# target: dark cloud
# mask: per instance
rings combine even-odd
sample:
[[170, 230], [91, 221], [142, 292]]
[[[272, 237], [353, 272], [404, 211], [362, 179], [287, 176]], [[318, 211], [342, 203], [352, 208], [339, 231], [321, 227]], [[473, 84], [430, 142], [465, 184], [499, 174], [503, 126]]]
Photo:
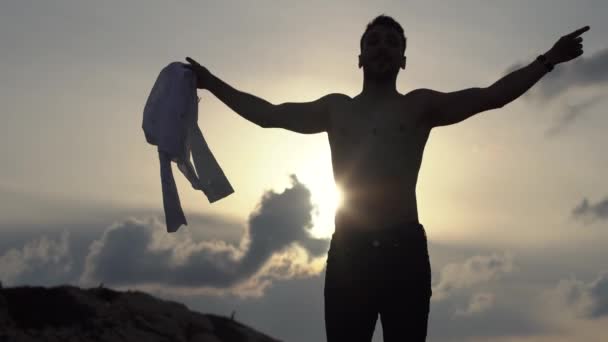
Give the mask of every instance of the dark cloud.
[[67, 280], [68, 276], [72, 269], [72, 260], [69, 250], [69, 235], [68, 231], [64, 231], [58, 239], [51, 239], [46, 236], [42, 236], [26, 243], [21, 249], [13, 248], [8, 250], [0, 256], [0, 278], [6, 285], [11, 285], [17, 282], [26, 282], [30, 281], [43, 282]]
[[259, 295], [272, 280], [317, 274], [320, 270], [310, 263], [313, 259], [325, 255], [329, 245], [328, 239], [317, 239], [311, 236], [313, 205], [310, 200], [310, 191], [292, 175], [292, 186], [281, 193], [270, 191], [265, 193], [255, 211], [250, 215], [248, 228], [238, 246], [219, 240], [195, 242], [187, 232], [168, 234], [160, 222], [152, 219], [145, 221], [130, 219], [107, 229], [101, 238], [95, 241], [91, 246], [81, 281], [88, 284], [100, 282], [110, 285], [162, 284], [185, 288], [208, 287], [218, 289], [230, 289]]
[[[121, 220], [111, 227], [74, 226], [68, 235], [57, 228], [53, 234], [40, 232], [14, 240], [17, 228], [0, 242], [0, 277], [22, 284], [78, 283], [85, 270], [90, 285], [102, 282], [108, 286], [136, 287], [144, 291], [149, 283], [157, 284], [159, 291], [149, 291], [164, 297], [172, 297], [199, 311], [228, 315], [236, 309], [238, 319], [287, 341], [324, 340], [323, 303], [322, 291], [324, 272], [312, 265], [323, 265], [323, 261], [314, 258], [326, 254], [327, 241], [317, 241], [309, 235], [311, 207], [307, 190], [294, 178], [293, 185], [281, 193], [267, 192], [249, 218], [247, 227], [218, 219], [203, 218], [176, 233], [167, 234], [161, 217]], [[440, 260], [429, 322], [429, 341], [451, 341], [507, 339], [516, 336], [541, 336], [548, 332], [555, 332], [556, 326], [547, 326], [534, 310], [534, 299], [540, 291], [554, 285], [560, 279], [565, 267], [561, 258], [572, 258], [559, 253], [560, 259], [538, 261], [540, 256], [535, 250], [533, 260], [523, 260], [519, 256], [516, 268], [510, 253], [494, 253], [488, 246], [471, 246], [456, 248], [452, 245], [441, 246], [431, 243], [433, 262]], [[586, 318], [603, 318], [608, 314], [607, 293], [607, 277], [605, 273], [591, 282], [564, 282], [562, 289], [560, 298], [571, 298], [570, 304], [561, 307], [573, 311], [583, 303], [581, 315]], [[216, 292], [190, 292], [185, 290], [193, 288], [220, 289]], [[381, 325], [378, 321], [375, 341], [381, 341]], [[547, 267], [552, 261], [560, 266], [553, 273]], [[228, 239], [215, 234], [229, 229]], [[588, 203], [581, 206], [583, 213], [593, 206]], [[517, 276], [505, 277], [517, 270]], [[87, 259], [86, 267], [78, 262]], [[289, 327], [283, 323], [287, 318], [290, 322]], [[281, 226], [291, 232], [279, 231]], [[11, 238], [15, 242], [3, 244]]]
[[[428, 340], [445, 342], [452, 341], [456, 342], [467, 341], [501, 341], [512, 340], [505, 337], [511, 337], [513, 341], [518, 337], [541, 335], [551, 329], [531, 313], [531, 309], [527, 302], [531, 298], [518, 298], [514, 293], [510, 293], [508, 288], [502, 287], [503, 293], [494, 294], [491, 300], [487, 296], [484, 309], [477, 313], [463, 314], [461, 299], [454, 296], [440, 302], [432, 302], [429, 325]], [[475, 296], [469, 299], [474, 300]], [[515, 303], [515, 306], [508, 302]]]
[[590, 317], [596, 318], [608, 316], [608, 272], [603, 272], [605, 273], [600, 274], [596, 280], [589, 284], [589, 290], [594, 301], [594, 304], [591, 309], [589, 313]]
[[[0, 278], [6, 285], [22, 283], [46, 285], [61, 283], [79, 283], [83, 286], [94, 286], [102, 282], [108, 286], [118, 286], [156, 285], [176, 289], [205, 289], [221, 291], [235, 291], [245, 295], [258, 295], [276, 279], [288, 279], [318, 275], [324, 266], [323, 258], [329, 246], [329, 240], [315, 238], [311, 235], [313, 206], [310, 192], [295, 176], [291, 176], [292, 186], [279, 193], [269, 191], [264, 194], [255, 210], [250, 214], [247, 227], [236, 227], [234, 223], [218, 218], [194, 215], [188, 228], [168, 235], [161, 216], [141, 211], [109, 227], [90, 225], [65, 225], [74, 229], [72, 235], [65, 228], [63, 235], [54, 239], [47, 238], [48, 232], [40, 237], [31, 238], [40, 232], [27, 227], [7, 226], [5, 232], [28, 231], [32, 234], [10, 234], [11, 238], [1, 240], [14, 242], [3, 244], [5, 250], [0, 256]], [[107, 220], [116, 220], [117, 213], [112, 213]], [[22, 249], [15, 249], [14, 245], [22, 245]], [[77, 239], [71, 244], [70, 235]]]
[[574, 105], [566, 105], [565, 112], [560, 118], [558, 118], [554, 124], [554, 126], [547, 130], [545, 134], [546, 137], [550, 137], [554, 136], [562, 131], [566, 127], [571, 124], [577, 119], [581, 117], [591, 107], [595, 106], [599, 102], [605, 98], [605, 95], [598, 95], [582, 102]]
[[566, 91], [570, 88], [598, 85], [605, 85], [608, 81], [608, 49], [603, 49], [588, 57], [581, 57], [571, 62], [558, 65], [542, 82], [539, 87], [540, 95], [546, 99], [552, 99]]
[[[229, 315], [235, 309], [237, 319], [283, 340], [296, 342], [324, 340], [323, 301], [322, 293], [324, 272], [306, 273], [316, 271], [305, 260], [314, 254], [297, 242], [290, 244], [299, 246], [294, 253], [274, 252], [256, 273], [233, 285], [234, 290], [242, 288], [251, 293], [263, 291], [263, 297], [242, 296], [235, 290], [194, 294], [182, 290], [184, 285], [175, 281], [182, 272], [193, 272], [195, 277], [202, 278], [209, 267], [215, 267], [215, 277], [223, 269], [224, 281], [230, 286], [228, 275], [235, 270], [244, 272], [246, 268], [238, 268], [238, 259], [246, 257], [249, 246], [264, 246], [260, 243], [251, 244], [243, 237], [234, 243], [221, 242], [212, 238], [195, 239], [189, 231], [230, 229], [230, 224], [210, 227], [192, 225], [173, 234], [167, 234], [161, 217], [146, 220], [128, 219], [101, 230], [90, 227], [80, 227], [65, 238], [70, 246], [71, 256], [63, 258], [63, 263], [46, 262], [47, 274], [62, 274], [60, 270], [70, 258], [76, 266], [78, 260], [92, 255], [93, 240], [106, 252], [105, 258], [111, 257], [112, 253], [119, 252], [115, 262], [96, 260], [107, 268], [104, 272], [133, 273], [121, 276], [125, 279], [146, 277], [151, 281], [159, 284], [156, 291], [149, 291], [162, 298], [175, 299], [198, 311]], [[446, 299], [432, 302], [428, 341], [464, 341], [474, 337], [483, 340], [490, 340], [497, 336], [528, 336], [544, 332], [545, 328], [531, 313], [530, 298], [513, 291], [513, 284], [526, 287], [531, 273], [543, 273], [535, 269], [517, 277], [501, 277], [514, 267], [509, 254], [493, 254], [486, 251], [484, 246], [459, 247], [432, 245], [434, 255], [445, 255], [442, 265], [449, 260], [463, 260], [455, 266], [446, 267], [470, 276], [463, 279], [450, 272], [444, 272], [442, 282], [451, 285], [452, 289]], [[122, 282], [127, 287], [146, 290], [146, 284], [139, 279], [134, 279], [132, 283]], [[270, 208], [273, 204], [262, 201], [252, 218], [265, 212], [264, 208]], [[378, 319], [374, 341], [382, 341], [381, 323]], [[62, 245], [60, 232], [47, 240], [57, 246]], [[106, 286], [113, 286], [108, 280], [92, 278], [94, 286], [103, 281]], [[298, 188], [297, 184], [281, 193], [270, 195], [271, 199]], [[82, 272], [82, 266], [76, 275], [68, 283], [77, 283]], [[62, 248], [52, 247], [56, 255], [66, 255]], [[79, 231], [86, 231], [87, 238], [77, 239]], [[257, 236], [260, 240], [266, 234], [248, 233], [244, 236]], [[30, 240], [30, 246], [36, 246], [40, 235]], [[482, 298], [486, 293], [492, 293], [494, 299]], [[75, 244], [82, 245], [79, 253], [73, 249]], [[303, 215], [300, 222], [306, 222], [307, 215]], [[21, 283], [41, 283], [38, 281], [26, 282], [19, 279]], [[124, 251], [128, 245], [131, 249], [130, 254]], [[207, 282], [199, 286], [211, 287]], [[297, 203], [295, 196], [289, 202]], [[484, 249], [483, 255], [474, 255]], [[282, 242], [288, 238], [276, 238]], [[188, 265], [192, 265], [190, 270], [184, 269]], [[277, 249], [271, 245], [265, 248]], [[291, 324], [284, 324], [287, 319]]]
[[[524, 95], [525, 98], [543, 103], [552, 100], [568, 90], [572, 88], [577, 88], [591, 86], [600, 86], [608, 84], [608, 49], [603, 49], [588, 57], [582, 56], [572, 61], [560, 64], [547, 74]], [[517, 63], [507, 68], [503, 75], [504, 75], [523, 67], [528, 63]]]
[[572, 216], [576, 219], [581, 221], [586, 224], [592, 223], [598, 220], [604, 220], [608, 219], [608, 197], [599, 202], [595, 204], [590, 204], [587, 198], [584, 198], [581, 203], [572, 210]]
[[430, 320], [429, 340], [438, 341], [462, 341], [472, 337], [478, 337], [485, 341], [487, 337], [522, 335], [535, 334], [545, 329], [530, 314], [524, 300], [520, 301], [521, 306], [511, 304], [518, 301], [500, 301], [500, 296], [508, 298], [507, 290], [496, 280], [503, 280], [504, 276], [520, 269], [514, 264], [512, 253], [505, 252], [486, 255], [476, 255], [458, 263], [447, 263], [441, 269], [438, 276], [438, 280], [433, 287], [432, 306]]
[[582, 318], [593, 319], [602, 318], [608, 316], [608, 272], [605, 271], [600, 273], [596, 279], [588, 283], [582, 281], [575, 278], [565, 279], [561, 280], [555, 288], [548, 291], [546, 295], [564, 308], [575, 315]]
[[[521, 97], [542, 106], [548, 104], [570, 90], [587, 87], [598, 86], [606, 86], [608, 83], [608, 49], [603, 49], [589, 56], [582, 56], [570, 62], [562, 63], [555, 67], [553, 71], [547, 74]], [[584, 99], [573, 105], [565, 105], [564, 112], [545, 133], [545, 137], [552, 137], [561, 131], [568, 125], [584, 116], [590, 108], [606, 98], [601, 94], [591, 98]], [[505, 75], [528, 64], [519, 63], [506, 68]]]
[[475, 256], [468, 259], [461, 263], [450, 263], [444, 266], [440, 272], [439, 280], [433, 288], [433, 295], [432, 299], [437, 301], [445, 298], [451, 294], [454, 290], [460, 289], [469, 288], [477, 284], [501, 277], [503, 274], [513, 272], [515, 268], [512, 255], [508, 253], [499, 254], [495, 254], [484, 256]]
[[455, 314], [457, 316], [469, 316], [480, 313], [486, 311], [491, 308], [494, 304], [495, 298], [494, 294], [490, 293], [478, 293], [471, 296], [470, 300], [466, 308], [457, 310]]

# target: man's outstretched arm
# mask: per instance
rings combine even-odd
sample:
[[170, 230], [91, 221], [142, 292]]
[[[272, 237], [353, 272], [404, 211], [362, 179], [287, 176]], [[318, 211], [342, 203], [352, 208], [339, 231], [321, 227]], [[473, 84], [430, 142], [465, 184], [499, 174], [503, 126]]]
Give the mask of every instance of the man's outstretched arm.
[[256, 96], [236, 89], [212, 74], [205, 68], [190, 58], [186, 59], [192, 64], [188, 67], [197, 73], [197, 88], [206, 89], [239, 115], [263, 128], [282, 128], [304, 134], [311, 134], [327, 131], [329, 116], [329, 110], [330, 102], [340, 94], [329, 94], [314, 101], [297, 103], [293, 102], [288, 102], [276, 105]]
[[[426, 107], [424, 121], [428, 123], [431, 127], [448, 125], [460, 122], [480, 112], [503, 107], [523, 94], [542, 78], [550, 70], [543, 63], [536, 60], [526, 66], [512, 72], [503, 77], [489, 87], [481, 88], [477, 87], [446, 93], [428, 89], [418, 89], [417, 91], [424, 96]], [[577, 37], [588, 30], [590, 26], [586, 26], [560, 38], [548, 52], [544, 54], [549, 64], [556, 65], [574, 59], [582, 54], [582, 37]]]

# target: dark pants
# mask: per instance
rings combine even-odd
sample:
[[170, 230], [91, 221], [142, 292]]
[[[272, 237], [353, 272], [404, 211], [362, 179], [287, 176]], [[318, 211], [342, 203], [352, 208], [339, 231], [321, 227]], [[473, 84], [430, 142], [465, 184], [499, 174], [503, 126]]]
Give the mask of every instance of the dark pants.
[[328, 254], [324, 288], [326, 337], [328, 342], [369, 342], [372, 338], [378, 315], [380, 316], [385, 342], [426, 341], [431, 292], [431, 272], [425, 231], [423, 226], [415, 221], [384, 228], [374, 229], [364, 232], [350, 230], [346, 227], [337, 228], [332, 237]]

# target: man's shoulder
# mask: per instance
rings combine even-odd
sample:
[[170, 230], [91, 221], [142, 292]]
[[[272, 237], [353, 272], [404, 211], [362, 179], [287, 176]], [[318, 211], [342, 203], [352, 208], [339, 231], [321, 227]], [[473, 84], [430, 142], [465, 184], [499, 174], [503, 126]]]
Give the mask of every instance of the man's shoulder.
[[323, 99], [327, 99], [329, 101], [342, 101], [351, 100], [353, 99], [349, 96], [341, 93], [331, 93], [322, 97]]
[[352, 100], [350, 96], [340, 93], [330, 93], [320, 98], [319, 101], [321, 101], [325, 103], [329, 109], [330, 113], [331, 112], [336, 108], [340, 108], [349, 101]]
[[433, 102], [436, 98], [438, 92], [434, 90], [426, 88], [417, 88], [403, 95], [402, 105], [405, 113], [407, 113], [408, 117], [412, 117], [413, 114], [421, 124], [427, 121], [428, 117], [428, 113], [429, 104]]
[[437, 96], [441, 94], [441, 92], [432, 89], [426, 88], [417, 88], [403, 95], [403, 104], [409, 108], [413, 105], [419, 107], [423, 111], [427, 108], [429, 104], [438, 99]]
[[440, 93], [438, 91], [427, 88], [417, 88], [403, 95], [405, 97], [403, 98], [409, 97], [413, 97], [413, 98], [426, 100], [431, 98], [438, 93]]

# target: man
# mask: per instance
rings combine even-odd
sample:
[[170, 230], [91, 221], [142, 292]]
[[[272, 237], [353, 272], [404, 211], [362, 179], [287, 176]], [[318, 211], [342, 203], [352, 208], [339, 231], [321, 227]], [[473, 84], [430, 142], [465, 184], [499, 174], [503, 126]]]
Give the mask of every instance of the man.
[[488, 87], [475, 87], [453, 92], [443, 92], [427, 89], [417, 89], [402, 95], [396, 89], [396, 80], [399, 69], [406, 69], [406, 39], [402, 28], [392, 17], [381, 15], [369, 23], [360, 40], [359, 68], [363, 68], [363, 91], [353, 98], [335, 92], [311, 102], [299, 103], [288, 102], [277, 105], [233, 88], [210, 73], [207, 69], [188, 57], [189, 67], [197, 73], [198, 87], [209, 91], [242, 117], [265, 128], [282, 128], [304, 134], [328, 132], [335, 181], [343, 193], [343, 204], [335, 216], [336, 225], [328, 254], [324, 291], [326, 335], [329, 342], [371, 341], [378, 314], [382, 323], [384, 342], [426, 340], [431, 288], [431, 273], [424, 227], [419, 223], [415, 190], [425, 144], [432, 128], [458, 123], [478, 113], [503, 107], [523, 94], [556, 65], [576, 58], [583, 53], [581, 34], [590, 29], [586, 26], [560, 38], [550, 50], [526, 66], [510, 73]]

